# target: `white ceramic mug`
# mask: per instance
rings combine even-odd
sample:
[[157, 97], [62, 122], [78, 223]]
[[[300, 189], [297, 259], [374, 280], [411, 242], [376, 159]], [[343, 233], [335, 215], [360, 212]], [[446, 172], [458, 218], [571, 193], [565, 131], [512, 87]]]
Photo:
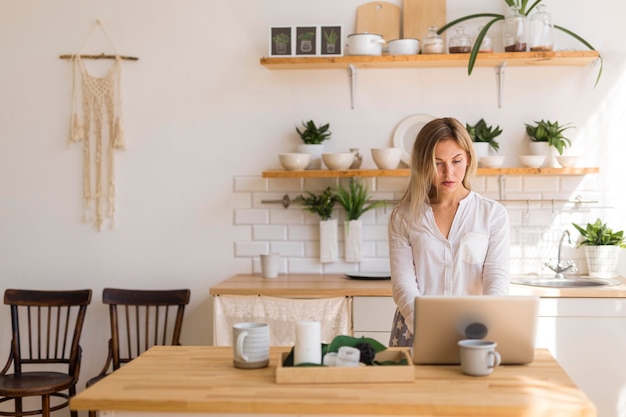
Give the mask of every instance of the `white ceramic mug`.
[[233, 352], [234, 356], [233, 360], [235, 368], [252, 369], [267, 367], [269, 363], [269, 346], [270, 344], [269, 325], [264, 323], [248, 322], [238, 323], [233, 326]]
[[460, 347], [461, 369], [464, 374], [474, 376], [485, 376], [491, 374], [496, 366], [500, 365], [501, 361], [501, 355], [495, 350], [498, 343], [490, 341], [475, 339], [467, 339], [458, 341], [458, 346]]
[[279, 260], [279, 253], [271, 253], [269, 254], [264, 254], [260, 255], [260, 259], [262, 275], [265, 278], [275, 278], [278, 276]]

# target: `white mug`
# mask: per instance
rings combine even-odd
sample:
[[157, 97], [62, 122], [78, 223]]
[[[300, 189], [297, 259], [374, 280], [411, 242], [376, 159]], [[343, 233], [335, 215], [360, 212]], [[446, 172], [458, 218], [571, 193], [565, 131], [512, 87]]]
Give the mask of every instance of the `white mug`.
[[263, 278], [275, 278], [278, 276], [279, 260], [279, 253], [271, 253], [269, 254], [264, 254], [260, 255], [260, 259], [262, 274]]
[[236, 368], [249, 369], [253, 369], [267, 367], [269, 363], [269, 346], [270, 344], [269, 325], [264, 323], [246, 322], [244, 323], [238, 323], [233, 326], [233, 363]]
[[501, 361], [501, 356], [495, 349], [498, 343], [490, 341], [475, 339], [466, 339], [458, 341], [458, 346], [460, 347], [461, 369], [464, 374], [474, 376], [485, 376], [491, 374], [496, 366], [500, 365]]

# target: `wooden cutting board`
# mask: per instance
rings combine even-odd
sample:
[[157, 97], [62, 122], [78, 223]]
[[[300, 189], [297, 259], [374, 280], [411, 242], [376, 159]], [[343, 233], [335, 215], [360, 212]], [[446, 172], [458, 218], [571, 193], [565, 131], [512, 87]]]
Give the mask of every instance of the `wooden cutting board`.
[[435, 26], [439, 28], [445, 25], [447, 16], [446, 13], [446, 0], [403, 0], [403, 38], [416, 38], [422, 41], [427, 35], [429, 26]]
[[400, 38], [400, 14], [401, 10], [400, 6], [387, 2], [371, 2], [360, 6], [357, 9], [355, 32], [360, 33], [367, 32], [382, 35], [385, 41], [388, 41]]

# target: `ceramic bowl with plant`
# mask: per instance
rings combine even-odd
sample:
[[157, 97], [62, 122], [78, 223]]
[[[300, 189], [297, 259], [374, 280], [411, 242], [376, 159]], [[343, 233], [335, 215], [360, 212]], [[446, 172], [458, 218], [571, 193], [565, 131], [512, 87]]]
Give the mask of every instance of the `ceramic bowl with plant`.
[[303, 143], [298, 146], [298, 152], [307, 153], [311, 154], [311, 160], [306, 169], [320, 169], [322, 165], [322, 160], [321, 156], [324, 150], [324, 142], [330, 139], [332, 135], [330, 130], [329, 123], [322, 123], [316, 124], [312, 119], [306, 122], [302, 122], [302, 128], [296, 126], [296, 131], [300, 137]]
[[584, 226], [572, 222], [572, 224], [580, 234], [581, 238], [578, 242], [577, 247], [583, 247], [585, 252], [589, 275], [594, 278], [610, 278], [617, 275], [617, 266], [619, 258], [620, 249], [626, 247], [623, 230], [615, 231], [610, 228], [598, 218], [594, 223], [588, 223]]
[[562, 155], [564, 150], [571, 145], [571, 141], [569, 138], [565, 137], [563, 133], [567, 130], [576, 127], [571, 124], [566, 124], [562, 125], [557, 121], [543, 120], [543, 119], [532, 124], [525, 124], [527, 133], [531, 141], [537, 143], [546, 143], [557, 151], [559, 155]]

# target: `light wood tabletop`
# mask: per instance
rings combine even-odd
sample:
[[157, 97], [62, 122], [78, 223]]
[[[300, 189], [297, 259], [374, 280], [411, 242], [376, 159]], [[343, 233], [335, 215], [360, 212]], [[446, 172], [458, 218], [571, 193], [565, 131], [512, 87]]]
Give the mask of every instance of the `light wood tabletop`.
[[595, 407], [581, 390], [577, 388], [547, 350], [537, 349], [534, 363], [522, 366], [499, 366], [490, 377], [473, 377], [462, 375], [459, 366], [415, 366], [415, 380], [411, 382], [385, 383], [317, 384], [276, 384], [276, 365], [280, 356], [289, 347], [272, 347], [269, 367], [251, 370], [233, 368], [231, 347], [190, 346], [160, 346], [152, 348], [133, 361], [91, 387], [79, 393], [71, 399], [70, 408], [74, 410], [110, 410], [117, 416], [131, 415], [135, 412], [160, 412], [164, 415], [181, 415], [185, 413], [209, 414], [222, 413], [275, 415], [280, 414], [355, 415], [472, 416], [543, 417], [596, 417]]

